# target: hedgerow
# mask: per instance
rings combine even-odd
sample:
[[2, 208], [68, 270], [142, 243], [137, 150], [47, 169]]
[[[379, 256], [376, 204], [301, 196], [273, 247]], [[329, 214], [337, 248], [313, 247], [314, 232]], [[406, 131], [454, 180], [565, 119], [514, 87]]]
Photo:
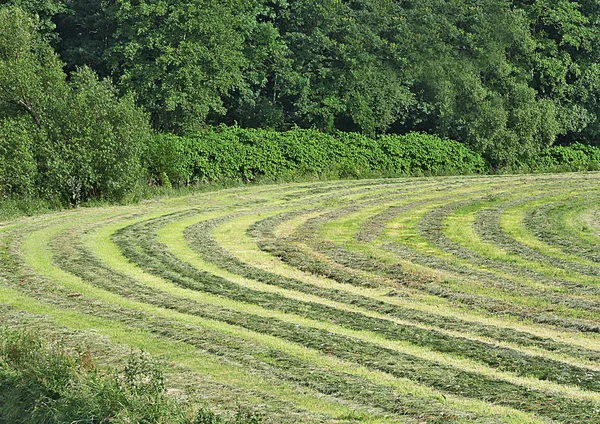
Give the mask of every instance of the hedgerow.
[[520, 168], [528, 172], [547, 172], [592, 171], [600, 170], [600, 147], [588, 145], [584, 145], [580, 143], [575, 143], [568, 146], [553, 146], [543, 150], [539, 155], [522, 164]]
[[326, 179], [420, 175], [458, 175], [497, 172], [555, 172], [600, 170], [600, 147], [576, 143], [570, 146], [554, 146], [543, 150], [535, 157], [509, 168], [493, 169], [480, 154], [455, 141], [428, 134], [414, 132], [403, 135], [382, 135], [374, 139], [357, 133], [338, 133], [333, 135], [310, 129], [295, 129], [283, 132], [270, 130], [220, 126], [208, 128], [192, 136], [184, 137], [168, 134], [156, 134], [150, 142], [146, 157], [146, 165], [151, 182], [166, 186], [229, 181], [253, 182], [260, 181], [289, 181], [306, 178]]
[[315, 130], [297, 129], [283, 132], [222, 126], [205, 130], [190, 137], [181, 137], [168, 134], [155, 135], [151, 143], [147, 158], [147, 166], [152, 179], [163, 184], [167, 182], [179, 185], [202, 182], [213, 182], [231, 179], [247, 182], [261, 180], [284, 181], [302, 177], [333, 178], [372, 176], [463, 174], [485, 173], [487, 167], [483, 158], [460, 143], [426, 134], [412, 133], [403, 136], [389, 135], [374, 139], [355, 133], [340, 133], [332, 136]]

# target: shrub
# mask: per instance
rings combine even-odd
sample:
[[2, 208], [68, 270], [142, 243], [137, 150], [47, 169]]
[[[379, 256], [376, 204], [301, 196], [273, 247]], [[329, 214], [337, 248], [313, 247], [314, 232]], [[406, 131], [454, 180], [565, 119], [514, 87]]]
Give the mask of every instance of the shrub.
[[200, 424], [204, 423], [227, 424], [255, 424], [260, 422], [260, 416], [246, 412], [239, 412], [232, 421], [226, 420], [204, 409], [195, 412], [191, 406], [167, 396], [163, 374], [157, 362], [144, 353], [132, 353], [123, 372], [107, 371], [103, 372], [96, 367], [89, 350], [74, 354], [68, 352], [60, 344], [48, 344], [36, 335], [24, 331], [0, 329], [0, 423], [65, 423], [69, 422], [88, 423], [129, 423]]
[[79, 355], [73, 355], [57, 344], [47, 345], [37, 336], [23, 332], [3, 330], [0, 339], [0, 422], [14, 423], [115, 422], [178, 423], [187, 422], [186, 412], [166, 395], [162, 373], [156, 363], [145, 354], [132, 354], [123, 373], [101, 372], [94, 366], [89, 352]]
[[580, 144], [579, 142], [568, 146], [553, 146], [543, 150], [538, 156], [520, 164], [522, 170], [537, 172], [554, 172], [577, 171], [600, 170], [600, 147]]
[[150, 134], [147, 117], [134, 103], [132, 97], [119, 98], [115, 90], [107, 80], [100, 81], [89, 68], [82, 68], [73, 74], [70, 83], [70, 91], [62, 107], [57, 105], [49, 126], [49, 142], [45, 143], [38, 156], [39, 167], [44, 170], [38, 185], [44, 194], [51, 197], [58, 196], [67, 204], [76, 205], [83, 201], [94, 199], [119, 200], [127, 196], [142, 179], [141, 157]]
[[186, 144], [189, 140], [169, 134], [158, 134], [150, 139], [146, 155], [144, 157], [144, 161], [148, 172], [159, 184], [164, 185], [167, 179], [172, 184], [179, 184], [188, 183], [192, 176], [191, 158], [187, 151]]
[[38, 20], [16, 6], [0, 5], [0, 158], [5, 160], [0, 167], [0, 194], [20, 195], [33, 193], [46, 200], [60, 199], [64, 205], [75, 205], [90, 199], [121, 200], [134, 190], [143, 177], [140, 158], [150, 132], [148, 118], [135, 104], [131, 96], [120, 97], [108, 80], [100, 81], [92, 70], [84, 67], [67, 77], [62, 63], [48, 42], [38, 31]]
[[436, 136], [422, 133], [410, 133], [403, 136], [384, 136], [380, 138], [384, 151], [392, 160], [393, 165], [392, 172], [408, 174], [418, 172], [430, 175], [461, 174], [473, 174], [486, 172], [487, 166], [482, 156], [469, 149], [462, 144], [455, 141], [440, 138]]
[[171, 135], [158, 135], [153, 138], [149, 150], [147, 166], [152, 180], [162, 183], [167, 180], [174, 184], [181, 185], [193, 182], [214, 182], [234, 179], [246, 182], [261, 180], [286, 181], [298, 178], [334, 178], [423, 174], [427, 175], [481, 173], [486, 171], [486, 164], [482, 157], [459, 143], [426, 134], [412, 133], [402, 136], [384, 136], [374, 139], [355, 133], [341, 133], [330, 135], [314, 130], [295, 129], [284, 132], [270, 130], [220, 126], [204, 130], [192, 137], [179, 137]]

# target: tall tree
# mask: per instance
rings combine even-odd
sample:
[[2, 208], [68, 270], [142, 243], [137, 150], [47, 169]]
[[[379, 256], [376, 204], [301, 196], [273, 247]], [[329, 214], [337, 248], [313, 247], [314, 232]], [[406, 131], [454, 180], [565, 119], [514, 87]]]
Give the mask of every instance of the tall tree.
[[243, 53], [243, 45], [247, 34], [254, 22], [254, 14], [246, 11], [252, 8], [252, 1], [214, 0], [175, 0], [147, 1], [118, 0], [106, 12], [110, 14], [116, 28], [112, 46], [107, 53], [107, 60], [113, 76], [120, 87], [136, 92], [140, 102], [150, 113], [155, 127], [165, 131], [192, 131], [202, 125], [209, 114], [225, 114], [222, 97], [241, 84], [246, 60]]
[[82, 68], [71, 74], [68, 81], [60, 61], [44, 35], [38, 31], [37, 21], [17, 6], [0, 6], [0, 128], [0, 161], [6, 165], [0, 167], [0, 190], [17, 193], [23, 189], [15, 190], [14, 165], [6, 166], [18, 158], [27, 160], [27, 169], [36, 168], [34, 188], [37, 194], [54, 199], [59, 198], [66, 203], [75, 204], [93, 197], [116, 199], [124, 197], [141, 180], [140, 155], [149, 131], [145, 114], [135, 106], [132, 96], [120, 98], [108, 80], [100, 81], [89, 68]]
[[396, 2], [376, 0], [344, 1], [328, 0], [319, 2], [297, 0], [282, 4], [277, 4], [271, 20], [286, 48], [286, 55], [278, 68], [286, 71], [267, 76], [274, 82], [266, 87], [267, 97], [278, 100], [293, 122], [302, 126], [315, 126], [326, 131], [337, 129], [358, 131], [372, 134], [385, 131], [393, 124], [404, 119], [409, 106], [413, 101], [409, 90], [410, 80], [406, 72], [406, 61], [398, 52], [397, 48], [404, 39], [404, 25], [398, 14], [400, 7]]
[[531, 33], [536, 43], [529, 66], [534, 75], [532, 86], [541, 98], [550, 99], [556, 106], [562, 134], [560, 141], [567, 143], [578, 141], [600, 144], [600, 106], [597, 101], [600, 95], [600, 5], [597, 1], [541, 0], [536, 2], [514, 1], [516, 5], [524, 10], [528, 19]]
[[0, 6], [0, 116], [14, 116], [20, 113], [27, 113], [36, 126], [41, 127], [51, 112], [51, 105], [54, 100], [60, 101], [65, 98], [67, 88], [65, 75], [62, 69], [62, 64], [46, 40], [39, 37], [41, 24], [39, 19], [33, 19], [19, 7], [13, 6]]
[[205, 124], [236, 123], [240, 125], [284, 129], [294, 126], [315, 127], [323, 131], [357, 131], [370, 134], [419, 130], [454, 138], [483, 153], [498, 166], [532, 155], [555, 141], [597, 143], [600, 138], [600, 4], [593, 0], [574, 1], [568, 0], [402, 0], [222, 0], [113, 0], [65, 0], [68, 12], [55, 14], [61, 0], [4, 0], [36, 7], [56, 22], [59, 33], [58, 50], [71, 72], [81, 65], [89, 65], [104, 78], [110, 76], [122, 91], [135, 91], [138, 103], [150, 111], [154, 127], [162, 131], [191, 132]]
[[419, 100], [411, 115], [410, 127], [436, 133], [465, 142], [476, 150], [482, 152], [497, 166], [506, 165], [523, 156], [533, 155], [554, 141], [558, 129], [553, 103], [538, 98], [534, 89], [530, 87], [531, 77], [522, 64], [533, 51], [535, 45], [530, 36], [526, 20], [521, 12], [513, 9], [504, 0], [423, 0], [411, 4], [406, 10], [406, 18], [411, 31], [409, 57], [414, 67], [415, 83], [412, 89]]

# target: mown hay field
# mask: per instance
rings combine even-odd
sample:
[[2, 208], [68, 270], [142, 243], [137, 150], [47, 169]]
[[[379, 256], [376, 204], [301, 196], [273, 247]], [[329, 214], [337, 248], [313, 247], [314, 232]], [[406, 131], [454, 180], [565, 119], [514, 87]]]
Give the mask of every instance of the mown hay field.
[[267, 422], [359, 422], [600, 423], [600, 173], [577, 174], [430, 178], [345, 181], [246, 187], [119, 207], [80, 209], [0, 223], [0, 314], [4, 325], [31, 327], [69, 339], [83, 338], [105, 359], [129, 349], [141, 349], [166, 361], [172, 390], [190, 391], [211, 406], [225, 410], [241, 407], [261, 412]]

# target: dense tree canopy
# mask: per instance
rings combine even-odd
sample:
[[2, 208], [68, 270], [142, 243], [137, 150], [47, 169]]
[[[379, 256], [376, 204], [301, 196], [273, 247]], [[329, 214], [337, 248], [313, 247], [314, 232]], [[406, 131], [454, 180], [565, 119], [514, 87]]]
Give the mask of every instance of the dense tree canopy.
[[[370, 135], [385, 133], [403, 134], [416, 130], [453, 138], [484, 154], [496, 166], [510, 165], [556, 143], [600, 144], [600, 103], [600, 5], [597, 1], [545, 0], [537, 1], [515, 0], [241, 0], [159, 0], [3, 0], [37, 15], [39, 33], [52, 43], [69, 72], [87, 65], [101, 77], [111, 78], [122, 94], [134, 92], [137, 104], [148, 110], [155, 130], [192, 134], [204, 125], [224, 123], [252, 127], [286, 129], [297, 126], [329, 132], [354, 131]], [[50, 52], [44, 60], [57, 60]]]

